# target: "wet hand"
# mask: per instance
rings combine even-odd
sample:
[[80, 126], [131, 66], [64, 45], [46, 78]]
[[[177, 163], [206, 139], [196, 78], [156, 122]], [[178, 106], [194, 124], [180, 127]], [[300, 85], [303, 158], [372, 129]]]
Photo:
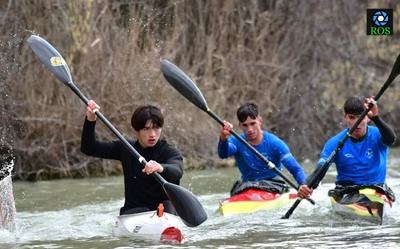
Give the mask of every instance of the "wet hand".
[[379, 113], [379, 109], [377, 105], [377, 102], [372, 98], [366, 98], [365, 102], [364, 104], [365, 108], [369, 108], [368, 107], [371, 102], [373, 105], [371, 109], [368, 113], [369, 114], [367, 114], [369, 118], [371, 118], [378, 115]]
[[221, 130], [220, 133], [220, 138], [222, 141], [226, 141], [231, 134], [231, 133], [233, 126], [232, 124], [224, 120], [224, 125]]
[[95, 122], [96, 118], [95, 112], [99, 110], [100, 108], [96, 103], [95, 101], [91, 100], [89, 100], [88, 103], [86, 110], [86, 115], [88, 120], [93, 122], [94, 120]]
[[162, 173], [164, 169], [162, 165], [161, 166], [158, 162], [151, 160], [145, 165], [145, 166], [142, 170], [142, 172], [147, 174], [148, 175], [149, 175], [155, 172]]
[[313, 189], [308, 187], [307, 185], [300, 185], [298, 191], [297, 196], [304, 199], [305, 197], [305, 199], [309, 199], [311, 196], [313, 192]]

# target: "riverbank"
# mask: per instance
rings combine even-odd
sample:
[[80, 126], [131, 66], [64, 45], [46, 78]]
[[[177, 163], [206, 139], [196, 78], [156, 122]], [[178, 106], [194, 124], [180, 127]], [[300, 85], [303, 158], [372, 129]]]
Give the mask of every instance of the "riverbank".
[[[76, 179], [88, 177], [96, 177], [119, 176], [123, 174], [119, 161], [112, 161], [104, 162], [105, 160], [95, 160], [100, 166], [96, 167], [96, 164], [92, 164], [86, 169], [71, 171], [60, 171], [59, 169], [55, 169], [51, 167], [45, 167], [37, 172], [34, 172], [26, 179], [17, 178], [14, 174], [13, 181], [25, 180], [29, 181], [52, 180], [68, 178]], [[221, 169], [235, 167], [235, 162], [233, 158], [224, 159], [212, 158], [202, 159], [184, 158], [184, 168], [186, 172], [198, 170]], [[304, 166], [307, 173], [311, 173], [315, 165], [315, 160], [306, 159], [300, 162]], [[400, 158], [400, 147], [390, 149], [390, 156], [389, 160], [398, 160], [392, 158]], [[107, 171], [105, 171], [103, 164], [107, 163]]]
[[[97, 177], [118, 176], [123, 174], [122, 167], [118, 161], [107, 162], [112, 164], [106, 168], [108, 169], [106, 171], [101, 163], [98, 159], [99, 168], [93, 165], [85, 169], [72, 170], [68, 171], [52, 167], [45, 167], [41, 169], [36, 172], [31, 172], [21, 173], [25, 176], [23, 179], [17, 175], [13, 175], [13, 180], [18, 181], [23, 180], [30, 181], [53, 180], [70, 178], [75, 179], [83, 178], [88, 177]], [[201, 170], [221, 168], [227, 168], [234, 167], [235, 165], [234, 159], [226, 159], [222, 160], [218, 159], [190, 159], [184, 158], [184, 171]]]

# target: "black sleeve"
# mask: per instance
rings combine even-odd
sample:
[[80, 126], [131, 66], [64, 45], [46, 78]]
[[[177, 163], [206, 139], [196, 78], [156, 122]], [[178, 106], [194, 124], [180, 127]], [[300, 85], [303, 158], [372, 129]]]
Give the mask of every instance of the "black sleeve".
[[376, 117], [372, 117], [371, 119], [379, 130], [381, 134], [382, 140], [382, 141], [385, 145], [389, 146], [393, 145], [396, 139], [396, 136], [392, 128], [378, 116], [374, 116]]
[[87, 155], [101, 158], [110, 159], [114, 159], [119, 160], [119, 155], [120, 147], [117, 141], [111, 142], [107, 142], [97, 141], [95, 135], [95, 129], [96, 121], [92, 122], [85, 119], [81, 139], [81, 152]]
[[183, 174], [183, 159], [178, 149], [170, 145], [166, 148], [165, 155], [166, 158], [165, 163], [161, 163], [164, 169], [161, 175], [168, 181], [178, 184]]

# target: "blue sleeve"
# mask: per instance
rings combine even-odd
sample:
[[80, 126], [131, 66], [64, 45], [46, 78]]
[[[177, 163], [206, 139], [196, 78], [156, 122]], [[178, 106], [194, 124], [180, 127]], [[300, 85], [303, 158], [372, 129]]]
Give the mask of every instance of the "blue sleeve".
[[[314, 189], [316, 189], [319, 185], [319, 184], [325, 175], [327, 171], [323, 172], [318, 172], [319, 168], [320, 168], [325, 165], [326, 162], [329, 157], [333, 151], [336, 147], [338, 142], [338, 139], [334, 137], [327, 141], [322, 150], [320, 154], [320, 158], [317, 163], [317, 165], [313, 172], [310, 175], [306, 181], [308, 186]], [[311, 180], [312, 180], [316, 181], [311, 185]], [[334, 163], [335, 159], [333, 159]], [[328, 168], [325, 169], [328, 170]], [[319, 173], [318, 175], [316, 174]]]
[[333, 137], [332, 139], [328, 140], [324, 146], [324, 147], [320, 154], [320, 158], [317, 163], [317, 167], [322, 167], [325, 163], [329, 157], [336, 147], [338, 143], [339, 142], [338, 137]]
[[299, 185], [301, 185], [305, 184], [306, 178], [306, 176], [301, 166], [296, 160], [293, 156], [292, 154], [286, 154], [282, 160], [282, 162], [289, 171], [293, 176], [296, 180]]
[[302, 167], [301, 166], [293, 156], [290, 151], [289, 148], [284, 141], [277, 137], [273, 137], [271, 140], [278, 151], [280, 159], [280, 161], [288, 170], [293, 176], [297, 182], [297, 183], [301, 185], [305, 183], [305, 181], [306, 177]]
[[232, 142], [231, 138], [226, 139], [228, 140], [223, 141], [219, 140], [218, 147], [218, 154], [221, 159], [227, 158], [235, 154], [237, 150], [237, 149], [236, 145]]

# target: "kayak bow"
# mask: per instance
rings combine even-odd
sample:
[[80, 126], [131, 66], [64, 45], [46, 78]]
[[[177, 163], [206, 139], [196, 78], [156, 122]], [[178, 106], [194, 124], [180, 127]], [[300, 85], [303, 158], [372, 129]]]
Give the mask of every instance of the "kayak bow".
[[117, 217], [116, 226], [114, 232], [115, 235], [119, 236], [123, 236], [147, 240], [169, 242], [176, 243], [180, 244], [184, 242], [184, 238], [182, 230], [183, 224], [181, 220], [178, 216], [172, 214], [166, 213], [157, 213], [157, 211], [149, 211], [145, 212], [133, 214], [121, 215]]
[[262, 210], [270, 210], [280, 208], [285, 206], [289, 204], [293, 200], [297, 198], [297, 193], [286, 193], [280, 194], [258, 189], [250, 188], [221, 202], [220, 201], [219, 210], [222, 215], [226, 215], [246, 213], [251, 213], [256, 212]]
[[336, 195], [334, 190], [329, 191], [329, 194], [334, 212], [346, 218], [371, 222], [375, 224], [382, 224], [385, 214], [386, 206], [392, 207], [392, 202], [385, 194], [381, 193], [376, 190], [372, 188], [362, 188], [355, 192]]

